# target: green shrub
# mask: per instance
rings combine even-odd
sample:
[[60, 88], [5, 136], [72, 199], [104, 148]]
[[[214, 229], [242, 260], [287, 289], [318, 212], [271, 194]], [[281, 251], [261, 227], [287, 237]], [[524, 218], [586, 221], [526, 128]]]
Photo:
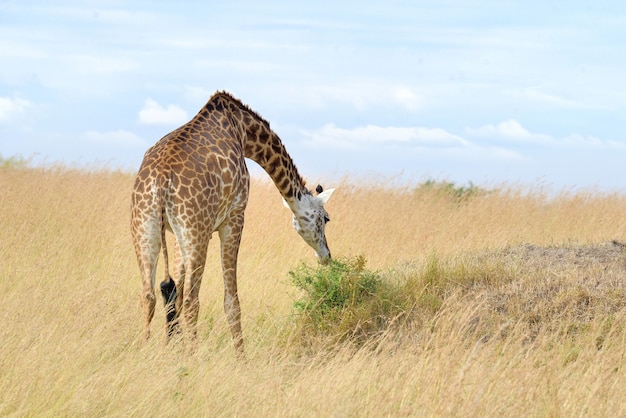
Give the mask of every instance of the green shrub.
[[358, 346], [369, 344], [376, 346], [380, 336], [387, 335], [389, 331], [410, 336], [423, 327], [432, 323], [451, 295], [462, 295], [477, 289], [495, 287], [507, 281], [510, 274], [498, 259], [478, 255], [448, 259], [441, 259], [434, 253], [418, 264], [408, 264], [383, 273], [367, 270], [364, 256], [335, 259], [325, 266], [313, 267], [303, 264], [289, 273], [292, 283], [303, 292], [294, 304], [296, 329], [291, 342], [303, 347], [330, 346], [338, 342], [349, 341]]
[[395, 317], [402, 314], [406, 307], [399, 293], [400, 289], [383, 280], [379, 273], [370, 271], [365, 268], [366, 261], [363, 255], [348, 259], [332, 260], [328, 265], [314, 268], [304, 264], [294, 271], [289, 272], [292, 283], [303, 291], [302, 297], [295, 302], [297, 324], [304, 342], [309, 342], [315, 339], [329, 337], [331, 342], [350, 340], [358, 344], [362, 344], [374, 335], [384, 332]]

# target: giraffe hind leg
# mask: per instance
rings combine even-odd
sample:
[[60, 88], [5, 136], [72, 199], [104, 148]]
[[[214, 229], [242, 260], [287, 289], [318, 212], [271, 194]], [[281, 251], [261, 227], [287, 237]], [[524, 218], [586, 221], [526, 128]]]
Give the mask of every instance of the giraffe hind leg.
[[241, 320], [241, 312], [237, 289], [237, 260], [243, 225], [243, 210], [231, 213], [231, 222], [223, 224], [219, 229], [222, 253], [222, 262], [224, 286], [224, 308], [231, 332], [236, 352], [239, 357], [245, 357]]
[[153, 284], [154, 276], [154, 266], [149, 264], [142, 267], [142, 291], [141, 302], [144, 313], [144, 339], [148, 339], [150, 336], [150, 324], [154, 314], [156, 301]]
[[[156, 300], [154, 289], [156, 266], [159, 249], [154, 243], [148, 242], [142, 245], [136, 244], [135, 248], [138, 258], [138, 263], [140, 268], [142, 284], [141, 303], [144, 314], [144, 340], [150, 338], [150, 324], [154, 316]], [[134, 235], [136, 241], [140, 241], [141, 237]]]

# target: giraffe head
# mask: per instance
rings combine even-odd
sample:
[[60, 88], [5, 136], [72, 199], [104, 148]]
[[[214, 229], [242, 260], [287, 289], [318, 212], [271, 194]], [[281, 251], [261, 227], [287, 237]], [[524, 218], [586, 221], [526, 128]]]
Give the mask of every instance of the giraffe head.
[[331, 257], [330, 251], [328, 247], [325, 235], [325, 225], [330, 221], [329, 216], [324, 208], [324, 204], [328, 201], [335, 189], [328, 189], [325, 192], [319, 184], [316, 189], [317, 195], [313, 195], [308, 193], [304, 194], [291, 205], [284, 200], [285, 206], [291, 209], [293, 213], [293, 227], [309, 246], [313, 248], [320, 263], [327, 264]]

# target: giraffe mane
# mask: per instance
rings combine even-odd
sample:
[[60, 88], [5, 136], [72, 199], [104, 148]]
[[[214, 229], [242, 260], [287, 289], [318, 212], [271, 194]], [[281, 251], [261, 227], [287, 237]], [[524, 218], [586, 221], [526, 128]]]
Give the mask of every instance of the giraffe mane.
[[[270, 129], [270, 123], [265, 119], [257, 112], [244, 103], [239, 99], [235, 97], [229, 92], [225, 90], [218, 90], [213, 94], [209, 100], [210, 102], [219, 97], [224, 97], [230, 102], [241, 108], [243, 110], [248, 112], [264, 124]], [[295, 165], [291, 159], [291, 157], [289, 157], [293, 166], [296, 171], [296, 174], [303, 189], [306, 194], [311, 194], [311, 193], [306, 186], [306, 182], [304, 179], [299, 173]]]

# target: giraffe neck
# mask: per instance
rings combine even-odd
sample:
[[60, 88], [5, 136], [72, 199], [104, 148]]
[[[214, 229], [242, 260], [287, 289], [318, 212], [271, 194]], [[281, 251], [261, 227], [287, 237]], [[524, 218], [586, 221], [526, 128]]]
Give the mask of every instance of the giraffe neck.
[[251, 159], [261, 166], [268, 174], [284, 199], [293, 209], [304, 194], [311, 194], [305, 187], [305, 182], [299, 174], [296, 167], [278, 135], [271, 130], [268, 122], [228, 93], [222, 92], [215, 94], [209, 102], [213, 102], [215, 97], [221, 99], [223, 106], [229, 109], [242, 124], [246, 134], [246, 141], [244, 145], [244, 151], [245, 157]]
[[261, 129], [255, 133], [248, 133], [248, 139], [245, 149], [245, 156], [251, 159], [261, 166], [268, 174], [283, 197], [288, 202], [294, 199], [300, 200], [303, 194], [309, 193], [305, 186], [305, 182], [299, 174], [290, 156], [287, 152], [280, 138], [270, 129], [261, 125]]

